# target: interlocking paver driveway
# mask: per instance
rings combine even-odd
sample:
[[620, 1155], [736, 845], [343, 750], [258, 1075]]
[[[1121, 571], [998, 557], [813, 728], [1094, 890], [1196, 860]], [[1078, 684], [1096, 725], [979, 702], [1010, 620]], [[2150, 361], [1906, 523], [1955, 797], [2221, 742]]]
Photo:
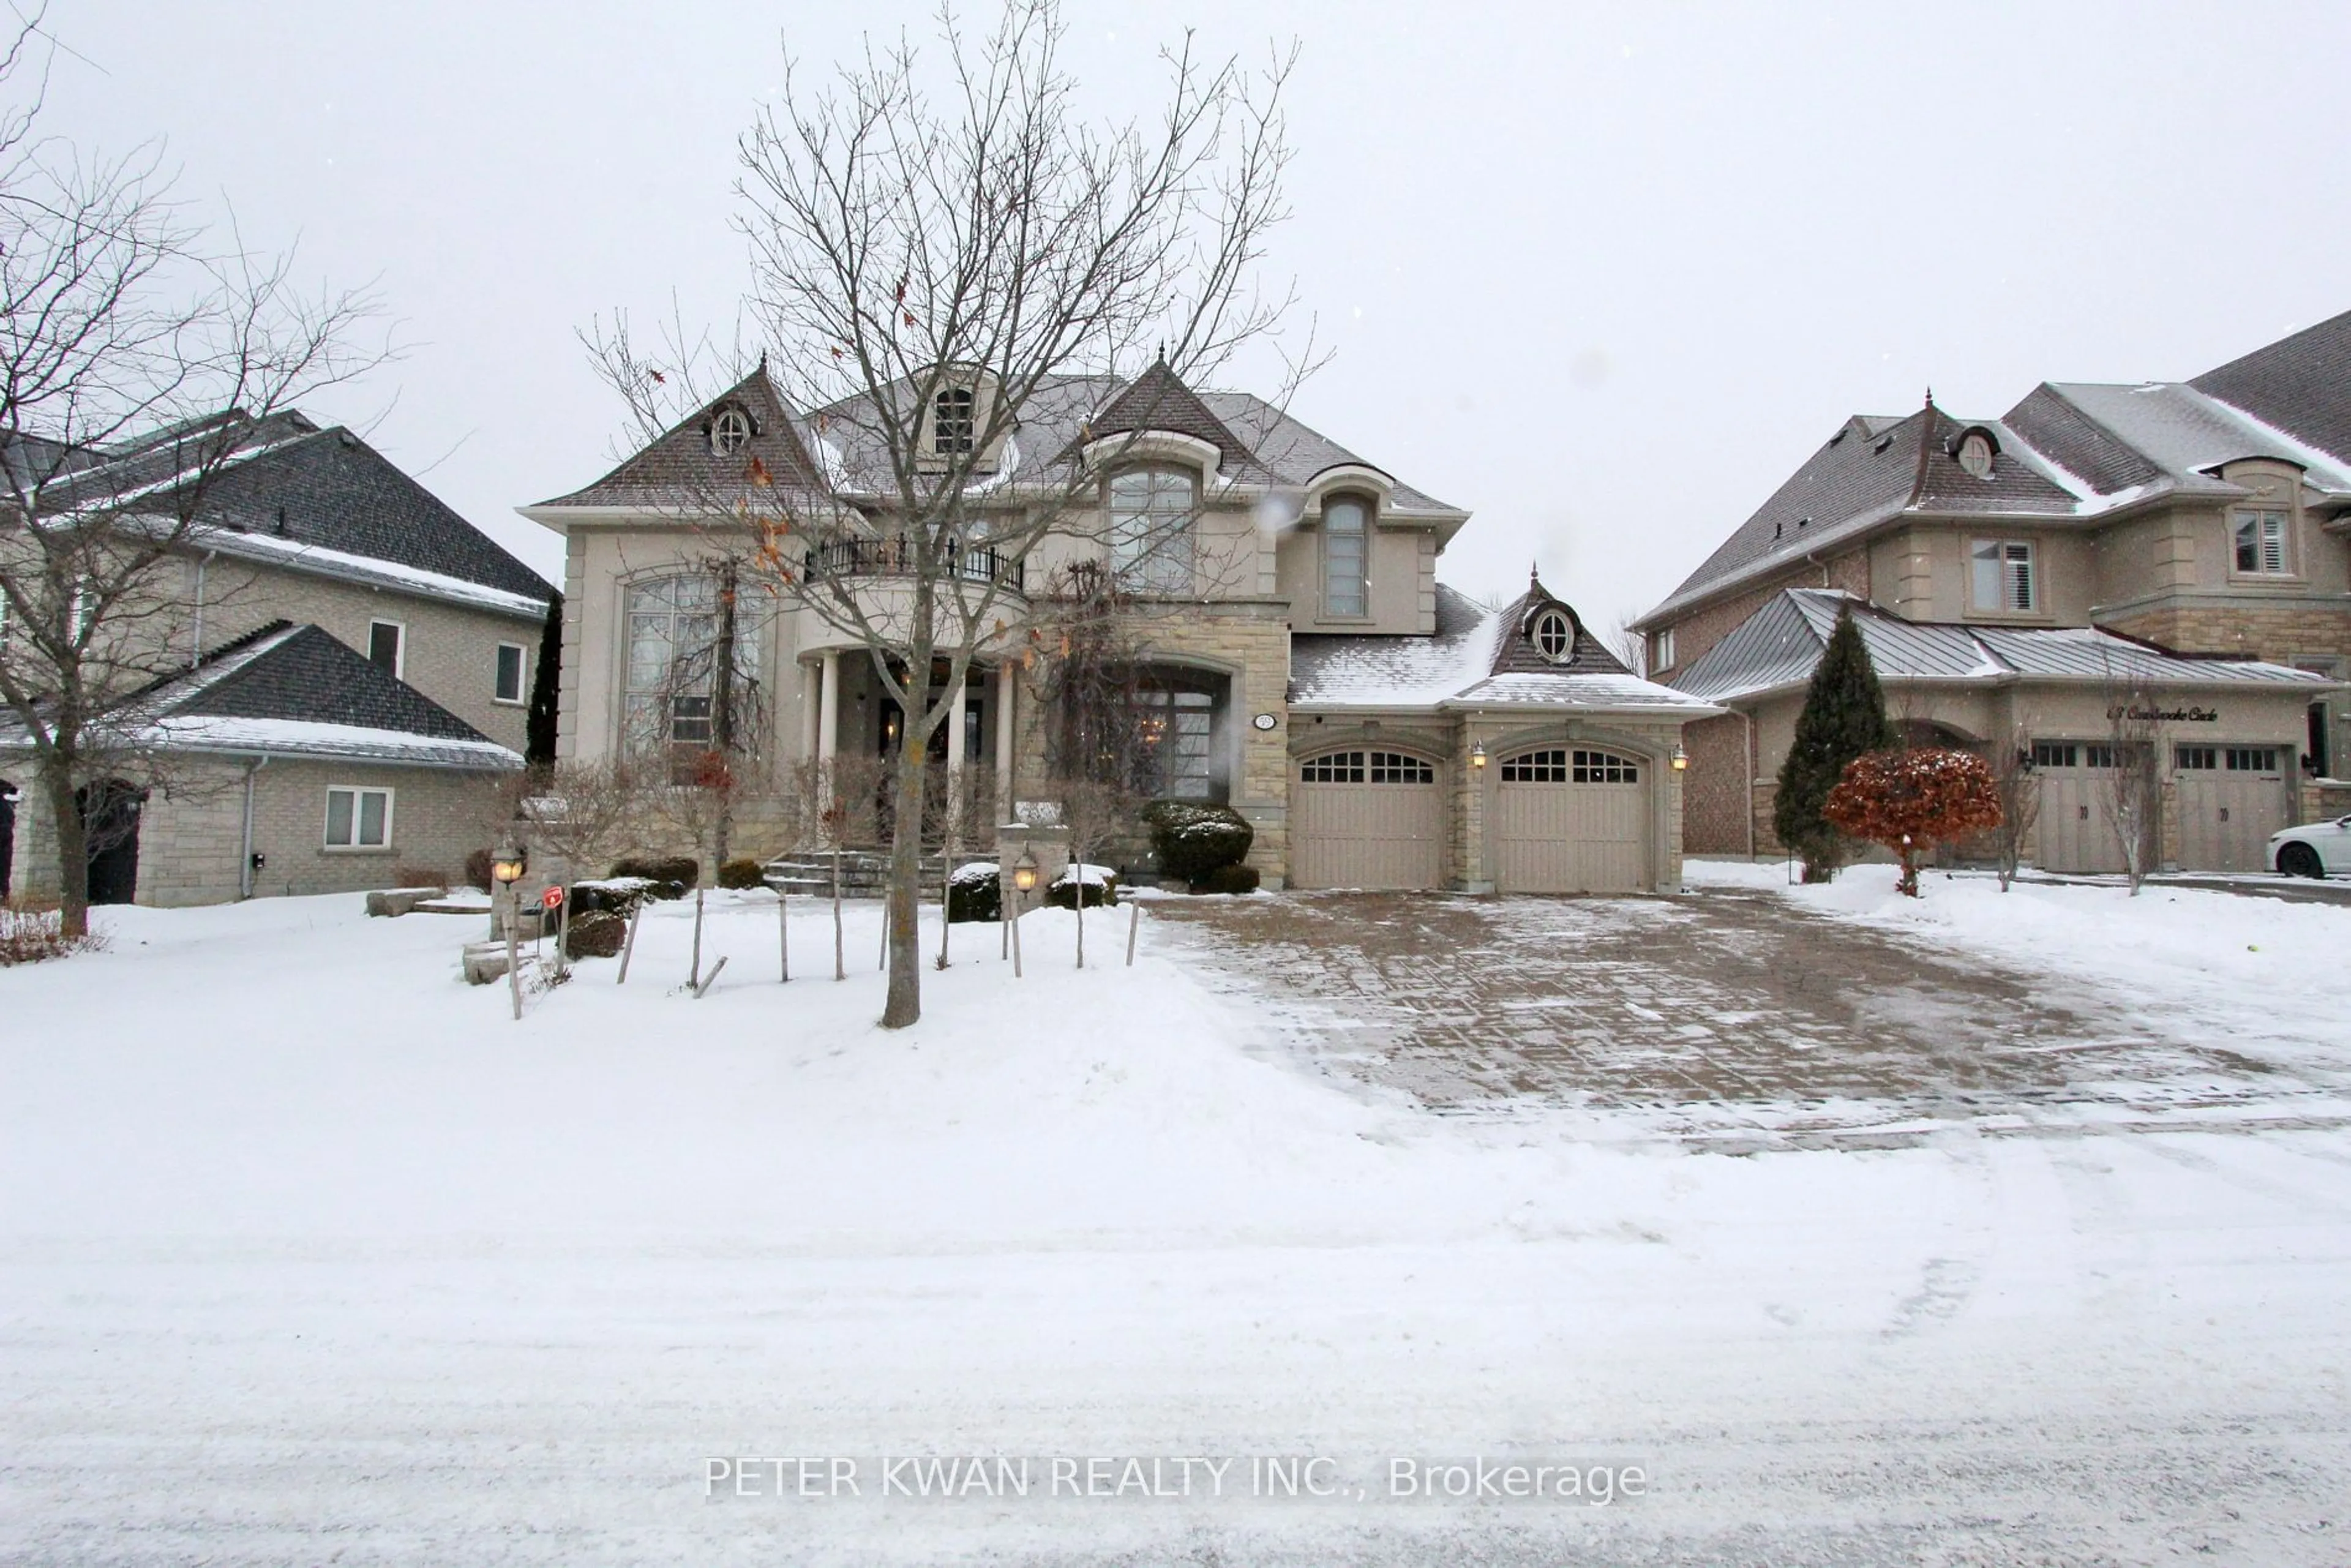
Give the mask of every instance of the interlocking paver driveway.
[[2121, 999], [1927, 951], [1752, 891], [1711, 889], [1678, 898], [1562, 899], [1360, 894], [1162, 901], [1153, 907], [1182, 955], [1216, 988], [1249, 993], [1327, 1070], [1408, 1092], [1440, 1112], [1497, 1118], [1566, 1107], [1605, 1113], [1620, 1129], [1641, 1125], [1729, 1145], [1906, 1144], [1964, 1124], [1980, 1132], [2130, 1124], [2237, 1126], [2331, 1124], [2344, 1120], [2341, 1092], [2225, 1049], [2164, 1037]]

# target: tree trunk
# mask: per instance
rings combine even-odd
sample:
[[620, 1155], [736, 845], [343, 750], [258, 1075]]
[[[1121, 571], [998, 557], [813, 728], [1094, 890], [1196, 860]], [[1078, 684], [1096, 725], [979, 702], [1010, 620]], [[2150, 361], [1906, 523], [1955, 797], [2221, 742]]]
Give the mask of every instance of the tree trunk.
[[88, 833], [75, 793], [70, 764], [58, 758], [44, 755], [40, 766], [40, 780], [50, 805], [58, 862], [61, 934], [69, 939], [88, 935], [88, 877], [89, 868]]
[[889, 980], [882, 1028], [906, 1028], [920, 1018], [920, 960], [917, 923], [926, 736], [912, 722], [905, 724], [897, 759], [896, 798], [886, 911]]

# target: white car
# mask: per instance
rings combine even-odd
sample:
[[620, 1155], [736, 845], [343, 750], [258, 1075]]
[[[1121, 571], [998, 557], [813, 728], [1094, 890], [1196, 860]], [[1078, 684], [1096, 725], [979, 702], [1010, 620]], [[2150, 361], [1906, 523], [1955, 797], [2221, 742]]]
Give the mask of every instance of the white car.
[[2283, 874], [2314, 877], [2351, 873], [2351, 815], [2279, 831], [2269, 838], [2268, 859], [2272, 868]]

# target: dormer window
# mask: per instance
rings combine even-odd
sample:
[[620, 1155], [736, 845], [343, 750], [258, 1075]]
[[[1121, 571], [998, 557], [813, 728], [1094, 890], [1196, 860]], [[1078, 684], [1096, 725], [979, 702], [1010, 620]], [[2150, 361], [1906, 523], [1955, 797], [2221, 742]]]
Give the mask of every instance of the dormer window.
[[975, 432], [975, 394], [969, 387], [953, 387], [941, 390], [935, 398], [932, 430], [932, 452], [941, 455], [967, 454], [974, 450]]
[[714, 454], [720, 456], [732, 455], [747, 446], [754, 433], [749, 414], [741, 409], [732, 407], [719, 411], [710, 426], [710, 441]]
[[1564, 611], [1555, 608], [1547, 608], [1537, 613], [1531, 630], [1531, 640], [1537, 652], [1552, 663], [1564, 663], [1573, 653], [1575, 635], [1573, 622]]
[[1955, 458], [1964, 472], [1980, 480], [1987, 480], [1991, 476], [1996, 451], [1990, 436], [1980, 430], [1970, 430], [1963, 435], [1956, 447]]

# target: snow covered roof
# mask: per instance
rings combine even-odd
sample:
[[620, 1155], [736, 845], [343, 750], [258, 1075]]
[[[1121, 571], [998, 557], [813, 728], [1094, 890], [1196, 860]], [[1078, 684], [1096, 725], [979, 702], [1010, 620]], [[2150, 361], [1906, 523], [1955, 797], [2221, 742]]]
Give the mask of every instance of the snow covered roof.
[[[518, 769], [525, 760], [314, 625], [293, 625], [281, 622], [269, 624], [210, 654], [193, 669], [159, 683], [112, 723], [116, 745], [171, 751], [318, 758], [493, 771]], [[26, 744], [21, 727], [0, 727], [0, 749]]]
[[[1289, 705], [1294, 710], [1455, 708], [1502, 706], [1622, 712], [1673, 712], [1697, 718], [1715, 710], [1703, 699], [1634, 675], [1561, 602], [1534, 582], [1520, 599], [1499, 610], [1489, 610], [1442, 583], [1437, 589], [1437, 631], [1433, 636], [1293, 634]], [[1524, 634], [1534, 612], [1553, 606], [1566, 612], [1576, 631], [1573, 653], [1557, 664], [1540, 658]]]
[[[1907, 418], [1852, 417], [1638, 625], [1647, 626], [1698, 601], [1785, 569], [1829, 547], [1848, 544], [1905, 516], [1988, 515], [2055, 525], [2089, 520], [2169, 494], [2232, 497], [2241, 492], [2218, 476], [2221, 465], [2248, 457], [2275, 458], [2301, 466], [2313, 487], [2351, 500], [2351, 313], [2346, 313], [2187, 382], [2043, 383], [1999, 419], [1959, 420], [1930, 404]], [[1989, 474], [1971, 475], [1957, 462], [1959, 441], [1971, 430], [1983, 430], [1996, 449]]]
[[[758, 482], [817, 497], [889, 495], [896, 489], [872, 402], [862, 395], [799, 413], [787, 413], [778, 389], [762, 370], [585, 488], [526, 509], [528, 514], [569, 508], [694, 506], [746, 481], [756, 458], [765, 475]], [[1302, 488], [1333, 469], [1351, 466], [1385, 472], [1252, 393], [1193, 390], [1160, 363], [1138, 377], [1070, 375], [1043, 379], [1020, 408], [1018, 427], [1006, 442], [999, 473], [975, 475], [968, 488], [976, 492], [1012, 484], [1061, 482], [1077, 451], [1099, 437], [1160, 429], [1192, 437], [1217, 450], [1217, 472], [1229, 482]], [[1405, 483], [1395, 483], [1383, 502], [1383, 515], [1426, 517], [1457, 526], [1468, 514]], [[739, 455], [714, 455], [707, 436], [711, 419], [731, 403], [753, 413], [756, 434]], [[914, 386], [903, 381], [892, 392], [911, 402]]]
[[2170, 686], [2331, 685], [2325, 677], [2273, 664], [2184, 657], [2094, 628], [2022, 629], [1907, 621], [1839, 591], [1804, 588], [1778, 593], [1686, 670], [1675, 683], [1679, 691], [1713, 702], [1727, 702], [1802, 685], [1810, 680], [1842, 611], [1850, 611], [1880, 680], [2012, 682], [2021, 678]]

